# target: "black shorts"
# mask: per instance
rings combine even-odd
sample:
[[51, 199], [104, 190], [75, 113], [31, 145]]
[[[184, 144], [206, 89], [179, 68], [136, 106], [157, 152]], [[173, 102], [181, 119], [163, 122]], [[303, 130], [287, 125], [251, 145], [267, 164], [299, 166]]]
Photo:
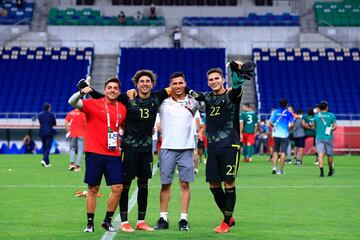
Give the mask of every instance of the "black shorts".
[[109, 185], [122, 184], [124, 181], [124, 168], [120, 156], [112, 156], [93, 153], [87, 152], [85, 156], [85, 162], [86, 166], [84, 182], [88, 184], [93, 186], [101, 184], [102, 176], [104, 175], [106, 183], [109, 187]]
[[305, 137], [294, 137], [294, 139], [295, 147], [304, 148], [305, 146]]
[[124, 166], [124, 170], [125, 180], [130, 181], [136, 177], [138, 178], [145, 179], [151, 179], [152, 176], [153, 158], [152, 152], [137, 152], [129, 150], [127, 152], [126, 149], [123, 151], [122, 158]]
[[231, 182], [235, 181], [239, 165], [240, 150], [240, 146], [233, 147], [214, 149], [208, 149], [208, 157], [206, 167], [206, 181], [209, 182], [223, 182], [221, 181]]
[[197, 144], [197, 148], [199, 149], [203, 149], [204, 151], [205, 147], [204, 142], [203, 140], [198, 140]]
[[289, 143], [289, 138], [284, 138], [274, 137], [274, 150], [272, 151], [276, 152], [285, 153], [287, 152], [287, 150]]

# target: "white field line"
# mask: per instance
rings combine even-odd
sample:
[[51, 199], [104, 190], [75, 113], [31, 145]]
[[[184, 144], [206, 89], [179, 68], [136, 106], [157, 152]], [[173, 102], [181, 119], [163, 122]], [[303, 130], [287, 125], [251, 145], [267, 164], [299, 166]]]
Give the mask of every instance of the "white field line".
[[[132, 210], [135, 205], [137, 201], [138, 189], [138, 186], [134, 191], [134, 192], [129, 200], [129, 204], [128, 211], [129, 212]], [[105, 232], [101, 239], [102, 240], [113, 240], [117, 232]], [[114, 223], [116, 223], [116, 227], [115, 227], [119, 232], [118, 226], [120, 225], [121, 221], [120, 213], [119, 215], [118, 213], [114, 220]], [[153, 170], [152, 175], [153, 175], [157, 172], [158, 168], [156, 163], [155, 166], [154, 165]]]
[[[238, 186], [235, 188], [242, 189], [327, 189], [356, 188], [360, 188], [360, 185], [275, 185], [271, 186], [271, 185], [267, 186], [263, 185], [265, 186]], [[3, 189], [8, 188], [81, 188], [85, 186], [83, 185], [19, 185], [1, 185], [0, 183], [0, 189], [3, 188]], [[207, 186], [191, 186], [191, 189], [209, 189], [209, 187]], [[150, 186], [147, 188], [152, 189], [156, 189], [156, 188], [160, 189], [160, 186]], [[136, 198], [137, 189], [135, 189], [135, 191], [132, 196], [130, 200], [130, 205], [131, 203], [131, 199], [135, 196]], [[176, 185], [173, 186], [176, 187]]]

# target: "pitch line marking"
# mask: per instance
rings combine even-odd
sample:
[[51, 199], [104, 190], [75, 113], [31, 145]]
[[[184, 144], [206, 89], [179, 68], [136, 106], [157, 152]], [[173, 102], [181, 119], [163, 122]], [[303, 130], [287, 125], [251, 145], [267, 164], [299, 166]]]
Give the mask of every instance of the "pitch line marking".
[[[137, 201], [138, 189], [138, 187], [136, 187], [133, 194], [132, 195], [129, 201], [129, 205], [128, 212], [130, 212], [133, 208], [135, 205]], [[113, 240], [117, 232], [105, 232], [101, 239], [102, 240]], [[121, 222], [121, 219], [120, 214], [117, 214], [116, 218], [114, 220], [117, 226], [119, 226]], [[157, 172], [158, 168], [156, 164], [155, 165], [153, 169], [152, 175], [153, 175]], [[119, 231], [120, 230], [116, 226], [117, 231]]]

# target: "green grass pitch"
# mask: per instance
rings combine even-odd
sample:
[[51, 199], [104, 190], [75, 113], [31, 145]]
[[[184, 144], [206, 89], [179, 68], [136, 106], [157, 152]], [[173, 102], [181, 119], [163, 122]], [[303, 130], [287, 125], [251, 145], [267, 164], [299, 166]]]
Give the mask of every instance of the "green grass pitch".
[[[285, 165], [286, 176], [271, 175], [271, 166], [264, 156], [255, 156], [253, 163], [241, 163], [237, 179], [237, 199], [235, 213], [236, 224], [228, 234], [221, 235], [214, 233], [213, 229], [221, 222], [221, 215], [205, 182], [204, 164], [200, 163], [200, 171], [191, 187], [192, 191], [189, 215], [190, 232], [179, 232], [178, 227], [180, 212], [178, 176], [175, 176], [170, 203], [169, 216], [170, 230], [152, 232], [116, 233], [114, 239], [284, 239], [314, 239], [318, 240], [343, 239], [360, 239], [360, 156], [335, 156], [336, 175], [332, 177], [319, 178], [319, 169], [313, 165], [313, 157], [306, 156], [302, 167]], [[74, 197], [74, 192], [78, 187], [86, 191], [86, 186], [83, 182], [84, 169], [80, 172], [68, 172], [68, 155], [51, 155], [52, 168], [44, 168], [40, 166], [41, 155], [0, 155], [0, 239], [101, 239], [104, 233], [100, 226], [106, 210], [106, 200], [110, 190], [105, 185], [100, 188], [105, 197], [99, 198], [95, 218], [95, 232], [91, 234], [82, 233], [86, 223], [85, 198]], [[149, 185], [149, 201], [146, 221], [153, 226], [159, 217], [159, 175], [157, 171]], [[130, 223], [135, 227], [137, 215], [137, 204], [129, 214]], [[327, 173], [327, 163], [324, 171]]]

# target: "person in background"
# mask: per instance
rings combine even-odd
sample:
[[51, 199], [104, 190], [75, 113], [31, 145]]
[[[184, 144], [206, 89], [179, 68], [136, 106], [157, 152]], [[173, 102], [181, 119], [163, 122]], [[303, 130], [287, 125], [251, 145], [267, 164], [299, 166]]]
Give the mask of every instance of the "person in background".
[[[74, 109], [68, 113], [65, 119], [65, 124], [67, 135], [70, 139], [70, 163], [69, 170], [71, 171], [75, 170], [76, 171], [80, 171], [80, 169], [84, 148], [84, 140], [86, 129], [86, 115], [78, 109]], [[77, 160], [75, 166], [75, 162], [76, 152], [77, 154]]]
[[323, 164], [323, 158], [326, 153], [328, 160], [328, 165], [329, 169], [328, 176], [334, 175], [335, 171], [333, 167], [333, 158], [334, 152], [333, 147], [334, 149], [333, 140], [333, 132], [336, 130], [337, 126], [335, 115], [328, 111], [328, 104], [325, 100], [319, 103], [320, 112], [316, 116], [315, 114], [314, 122], [316, 130], [316, 147], [318, 154], [320, 173], [320, 177], [324, 177]]
[[122, 10], [118, 16], [118, 18], [120, 25], [126, 25], [126, 17], [123, 11]]
[[[283, 175], [285, 174], [284, 170], [283, 172], [286, 153], [289, 143], [289, 128], [293, 127], [294, 118], [292, 113], [287, 110], [288, 101], [286, 98], [282, 98], [279, 102], [280, 108], [279, 108], [272, 112], [270, 119], [269, 124], [273, 129], [274, 144], [273, 161], [272, 174], [276, 174]], [[279, 156], [280, 153], [280, 169], [278, 172], [276, 167]]]
[[157, 18], [156, 12], [156, 8], [154, 3], [153, 2], [150, 6], [149, 15], [149, 19], [152, 20], [156, 20]]
[[34, 142], [29, 134], [26, 134], [24, 137], [23, 141], [24, 153], [27, 154], [34, 154], [35, 152], [36, 146], [35, 142]]
[[252, 159], [253, 147], [255, 143], [255, 133], [257, 132], [258, 126], [258, 117], [252, 106], [251, 107], [250, 103], [245, 103], [243, 107], [243, 111], [240, 115], [240, 134], [241, 140], [243, 144], [243, 148], [244, 162], [252, 162]]
[[53, 139], [57, 132], [56, 131], [53, 127], [56, 126], [56, 120], [55, 115], [51, 110], [51, 106], [48, 102], [43, 105], [43, 112], [42, 112], [38, 115], [38, 119], [40, 124], [39, 135], [41, 139], [42, 143], [43, 153], [43, 159], [40, 164], [44, 167], [51, 167], [51, 165], [49, 159], [50, 150], [52, 145]]
[[302, 117], [303, 112], [302, 109], [298, 109], [295, 115], [294, 129], [293, 133], [294, 137], [294, 145], [295, 143], [294, 152], [294, 164], [298, 165], [302, 165], [303, 164], [302, 160], [304, 147], [305, 147], [305, 134], [304, 125]]

